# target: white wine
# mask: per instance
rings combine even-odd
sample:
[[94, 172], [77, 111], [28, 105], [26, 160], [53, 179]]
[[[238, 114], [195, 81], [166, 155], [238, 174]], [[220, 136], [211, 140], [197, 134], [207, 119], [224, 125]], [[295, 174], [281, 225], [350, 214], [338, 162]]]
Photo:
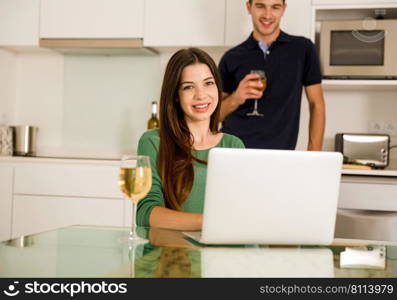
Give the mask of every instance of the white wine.
[[157, 103], [158, 102], [154, 101], [152, 103], [152, 113], [151, 117], [148, 121], [147, 125], [147, 129], [151, 129], [158, 128], [159, 126], [159, 120], [157, 116]]
[[263, 92], [266, 90], [267, 86], [267, 78], [262, 76], [261, 77], [257, 79], [253, 79], [253, 81], [261, 81], [262, 85], [262, 87], [260, 88], [256, 88], [258, 91]]
[[151, 169], [152, 168], [148, 167], [125, 168], [121, 167], [119, 175], [119, 186], [122, 192], [129, 198], [133, 201], [137, 202], [146, 196], [150, 190], [152, 183], [152, 178]]
[[267, 79], [265, 78], [261, 78], [260, 80], [262, 84], [262, 88], [258, 89], [259, 91], [264, 92], [266, 90], [267, 86]]

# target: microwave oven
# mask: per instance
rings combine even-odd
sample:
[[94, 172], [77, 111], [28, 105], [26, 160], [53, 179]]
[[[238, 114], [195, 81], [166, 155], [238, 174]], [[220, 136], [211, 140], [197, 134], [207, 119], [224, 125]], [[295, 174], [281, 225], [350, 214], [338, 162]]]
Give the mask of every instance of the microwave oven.
[[374, 20], [370, 23], [364, 20], [349, 20], [327, 21], [321, 22], [319, 50], [322, 72], [324, 78], [364, 79], [366, 78], [381, 79], [397, 79], [397, 20], [391, 19], [389, 20]]

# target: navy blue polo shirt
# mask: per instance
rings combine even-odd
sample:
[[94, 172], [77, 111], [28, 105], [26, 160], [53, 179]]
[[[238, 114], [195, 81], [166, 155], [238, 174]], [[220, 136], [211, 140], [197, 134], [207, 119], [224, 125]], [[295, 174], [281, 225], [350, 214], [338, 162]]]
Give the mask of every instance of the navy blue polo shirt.
[[320, 83], [322, 79], [318, 57], [314, 44], [307, 38], [289, 35], [281, 31], [278, 37], [264, 53], [252, 35], [244, 42], [226, 52], [220, 61], [219, 68], [223, 83], [223, 92], [230, 94], [236, 90], [240, 81], [252, 70], [263, 69], [267, 77], [267, 88], [262, 98], [258, 100], [258, 112], [264, 114], [264, 117], [246, 116], [246, 114], [253, 111], [254, 105], [254, 100], [248, 100], [226, 118], [223, 123], [222, 131], [236, 136], [242, 139], [247, 148], [280, 149], [295, 149], [298, 135], [302, 92], [302, 87]]

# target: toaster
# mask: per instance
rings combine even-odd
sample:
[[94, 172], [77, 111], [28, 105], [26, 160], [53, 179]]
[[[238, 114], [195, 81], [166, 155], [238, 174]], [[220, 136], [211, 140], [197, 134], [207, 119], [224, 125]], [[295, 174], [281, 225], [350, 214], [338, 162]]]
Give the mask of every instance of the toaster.
[[352, 163], [370, 166], [373, 168], [382, 169], [388, 166], [389, 162], [389, 158], [390, 136], [386, 134], [368, 134], [338, 133], [335, 137], [335, 151], [343, 153], [344, 159], [344, 163]]

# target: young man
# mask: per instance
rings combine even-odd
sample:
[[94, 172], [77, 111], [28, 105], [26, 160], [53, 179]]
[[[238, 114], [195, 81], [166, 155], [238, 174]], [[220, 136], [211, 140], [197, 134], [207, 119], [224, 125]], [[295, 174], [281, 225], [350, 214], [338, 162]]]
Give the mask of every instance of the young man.
[[[321, 83], [321, 75], [318, 58], [314, 45], [309, 39], [289, 35], [280, 30], [280, 22], [287, 6], [284, 0], [249, 0], [246, 4], [248, 11], [252, 18], [253, 32], [246, 41], [226, 52], [220, 61], [219, 68], [223, 82], [223, 99], [221, 113], [221, 120], [223, 120], [223, 131], [237, 136], [242, 139], [247, 148], [282, 149], [295, 149], [298, 135], [302, 89], [303, 85], [310, 106], [310, 116], [308, 150], [321, 150], [323, 139], [325, 123], [325, 106]], [[250, 70], [264, 70], [267, 77], [267, 88], [262, 94], [261, 90], [262, 86], [256, 74], [250, 74]], [[253, 111], [254, 103], [253, 99], [258, 99], [258, 111], [264, 116], [250, 116], [246, 114]]]

